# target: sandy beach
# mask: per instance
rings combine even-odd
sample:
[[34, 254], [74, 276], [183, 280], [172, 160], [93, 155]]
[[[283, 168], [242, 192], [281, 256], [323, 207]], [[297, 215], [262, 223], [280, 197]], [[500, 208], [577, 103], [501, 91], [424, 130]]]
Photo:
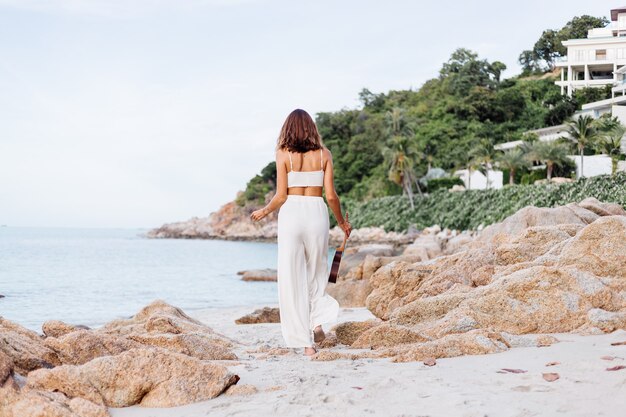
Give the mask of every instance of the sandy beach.
[[[583, 336], [575, 334], [553, 334], [560, 342], [547, 347], [519, 347], [501, 353], [438, 359], [435, 366], [427, 366], [420, 362], [392, 363], [388, 358], [351, 360], [341, 359], [327, 362], [313, 361], [298, 350], [285, 354], [269, 355], [257, 351], [264, 347], [281, 347], [282, 341], [279, 323], [236, 325], [233, 320], [262, 306], [197, 311], [188, 313], [220, 333], [237, 341], [237, 361], [220, 361], [241, 378], [237, 385], [251, 384], [259, 391], [251, 394], [221, 395], [211, 400], [173, 408], [147, 408], [135, 406], [122, 409], [111, 408], [110, 413], [115, 417], [276, 416], [433, 416], [603, 416], [618, 417], [624, 415], [626, 407], [626, 370], [606, 371], [610, 367], [626, 364], [626, 345], [610, 346], [615, 342], [626, 341], [626, 331], [620, 330], [604, 335]], [[365, 308], [341, 308], [339, 321], [365, 320], [375, 317]], [[542, 373], [558, 373], [561, 378], [551, 383], [544, 380]], [[345, 352], [360, 351], [339, 345], [331, 349]], [[506, 373], [503, 368], [520, 369], [526, 373]], [[612, 361], [601, 357], [616, 357]], [[557, 361], [557, 365], [545, 366]]]

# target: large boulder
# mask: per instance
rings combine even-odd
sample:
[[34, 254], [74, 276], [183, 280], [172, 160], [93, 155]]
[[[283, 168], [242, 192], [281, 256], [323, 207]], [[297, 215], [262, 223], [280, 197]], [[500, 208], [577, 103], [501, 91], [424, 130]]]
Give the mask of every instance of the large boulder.
[[61, 337], [72, 332], [79, 330], [89, 330], [88, 326], [78, 325], [74, 325], [68, 324], [58, 320], [50, 320], [43, 323], [42, 328], [43, 334], [47, 337]]
[[254, 312], [243, 316], [235, 320], [235, 324], [246, 324], [269, 323], [280, 323], [280, 315], [279, 308], [275, 307], [264, 307], [264, 308], [255, 310]]
[[344, 280], [329, 284], [326, 288], [326, 292], [338, 302], [341, 307], [361, 307], [365, 306], [365, 300], [371, 292], [372, 288], [368, 280]]
[[69, 398], [62, 393], [54, 392], [44, 392], [32, 390], [22, 392], [14, 391], [10, 393], [4, 393], [4, 397], [0, 402], [0, 416], [5, 417], [111, 417], [105, 405], [99, 405], [82, 398]]
[[230, 360], [238, 358], [230, 349], [234, 346], [234, 342], [215, 332], [210, 328], [186, 315], [183, 311], [162, 301], [155, 301], [141, 310], [133, 318], [113, 321], [98, 329], [92, 330], [75, 329], [58, 337], [47, 337], [43, 344], [55, 353], [62, 364], [79, 365], [101, 356], [116, 355], [131, 349], [155, 346], [204, 360]]
[[238, 272], [239, 275], [242, 275], [242, 281], [277, 281], [277, 271], [274, 269], [267, 268], [263, 269], [247, 270]]
[[351, 323], [346, 329], [358, 329], [358, 336], [338, 338], [350, 341], [353, 348], [369, 348], [372, 352], [345, 355], [335, 354], [322, 355], [324, 361], [344, 357], [391, 357], [394, 361], [419, 360], [425, 358], [496, 352], [521, 343], [548, 344], [556, 340], [546, 336], [526, 336], [568, 332], [595, 333], [626, 329], [626, 212], [620, 206], [601, 203], [594, 199], [587, 199], [580, 203], [561, 207], [540, 209], [533, 207], [524, 208], [502, 222], [493, 226], [452, 254], [417, 262], [395, 260], [379, 267], [369, 278], [372, 290], [366, 301], [367, 308], [384, 323]]
[[564, 267], [572, 266], [578, 270], [595, 274], [599, 276], [626, 279], [626, 216], [620, 215], [600, 218], [592, 224], [586, 227], [566, 244], [561, 251], [558, 265]]
[[102, 356], [82, 365], [65, 365], [50, 369], [41, 369], [30, 373], [24, 389], [63, 393], [69, 398], [79, 397], [95, 403], [111, 407], [125, 407], [137, 404], [148, 407], [172, 407], [210, 399], [219, 395], [227, 388], [239, 380], [238, 376], [229, 372], [224, 366], [158, 348], [142, 348], [130, 350], [114, 356]]
[[36, 369], [55, 366], [61, 363], [56, 353], [44, 344], [44, 339], [40, 335], [0, 316], [0, 350], [11, 358], [18, 373], [25, 375], [29, 372]]

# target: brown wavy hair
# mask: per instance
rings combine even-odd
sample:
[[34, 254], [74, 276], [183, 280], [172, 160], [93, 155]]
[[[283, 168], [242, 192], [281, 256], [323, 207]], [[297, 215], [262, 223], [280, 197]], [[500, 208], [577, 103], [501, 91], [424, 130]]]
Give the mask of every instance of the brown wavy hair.
[[317, 150], [323, 147], [322, 141], [315, 122], [307, 112], [301, 109], [296, 109], [289, 114], [282, 127], [277, 143], [277, 149], [285, 149], [294, 152], [306, 152], [312, 150]]

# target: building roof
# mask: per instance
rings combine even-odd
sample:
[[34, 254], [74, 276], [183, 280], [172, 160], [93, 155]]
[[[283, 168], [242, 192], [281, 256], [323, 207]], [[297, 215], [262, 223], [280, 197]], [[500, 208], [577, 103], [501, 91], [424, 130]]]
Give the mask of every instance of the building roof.
[[596, 109], [604, 107], [610, 107], [613, 105], [618, 105], [626, 103], [626, 96], [619, 96], [617, 97], [611, 98], [588, 103], [582, 105], [582, 110], [587, 110]]
[[624, 12], [626, 12], [626, 6], [622, 6], [624, 7], [619, 7], [611, 10], [611, 20], [613, 21], [617, 21], [618, 14]]

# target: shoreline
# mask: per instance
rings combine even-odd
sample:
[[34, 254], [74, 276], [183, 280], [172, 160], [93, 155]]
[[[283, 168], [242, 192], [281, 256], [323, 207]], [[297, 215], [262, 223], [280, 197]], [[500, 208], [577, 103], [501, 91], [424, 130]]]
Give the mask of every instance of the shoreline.
[[[608, 372], [606, 368], [625, 363], [626, 346], [613, 346], [609, 343], [626, 341], [626, 331], [620, 330], [604, 335], [553, 334], [560, 342], [547, 347], [518, 347], [499, 353], [438, 359], [436, 366], [427, 366], [420, 362], [393, 363], [387, 358], [339, 359], [327, 362], [310, 360], [297, 349], [280, 355], [281, 335], [278, 323], [236, 325], [233, 320], [252, 311], [257, 306], [193, 310], [190, 315], [227, 337], [243, 344], [236, 349], [239, 359], [232, 362], [220, 361], [241, 378], [237, 385], [254, 385], [256, 392], [248, 394], [222, 395], [210, 400], [173, 408], [148, 408], [135, 406], [108, 409], [113, 417], [180, 417], [255, 415], [291, 416], [296, 415], [334, 416], [341, 414], [348, 416], [374, 415], [379, 416], [480, 416], [487, 415], [510, 416], [543, 416], [559, 414], [574, 416], [604, 415], [617, 417], [626, 404], [626, 371]], [[340, 309], [339, 321], [364, 320], [374, 317], [365, 307]], [[543, 379], [542, 373], [559, 372], [560, 379], [551, 383]], [[524, 374], [498, 373], [503, 368], [523, 369]], [[345, 352], [363, 350], [337, 346], [331, 349]], [[601, 356], [618, 356], [614, 361], [601, 360]], [[261, 351], [269, 348], [278, 348], [276, 354]], [[557, 360], [559, 365], [545, 366]]]

